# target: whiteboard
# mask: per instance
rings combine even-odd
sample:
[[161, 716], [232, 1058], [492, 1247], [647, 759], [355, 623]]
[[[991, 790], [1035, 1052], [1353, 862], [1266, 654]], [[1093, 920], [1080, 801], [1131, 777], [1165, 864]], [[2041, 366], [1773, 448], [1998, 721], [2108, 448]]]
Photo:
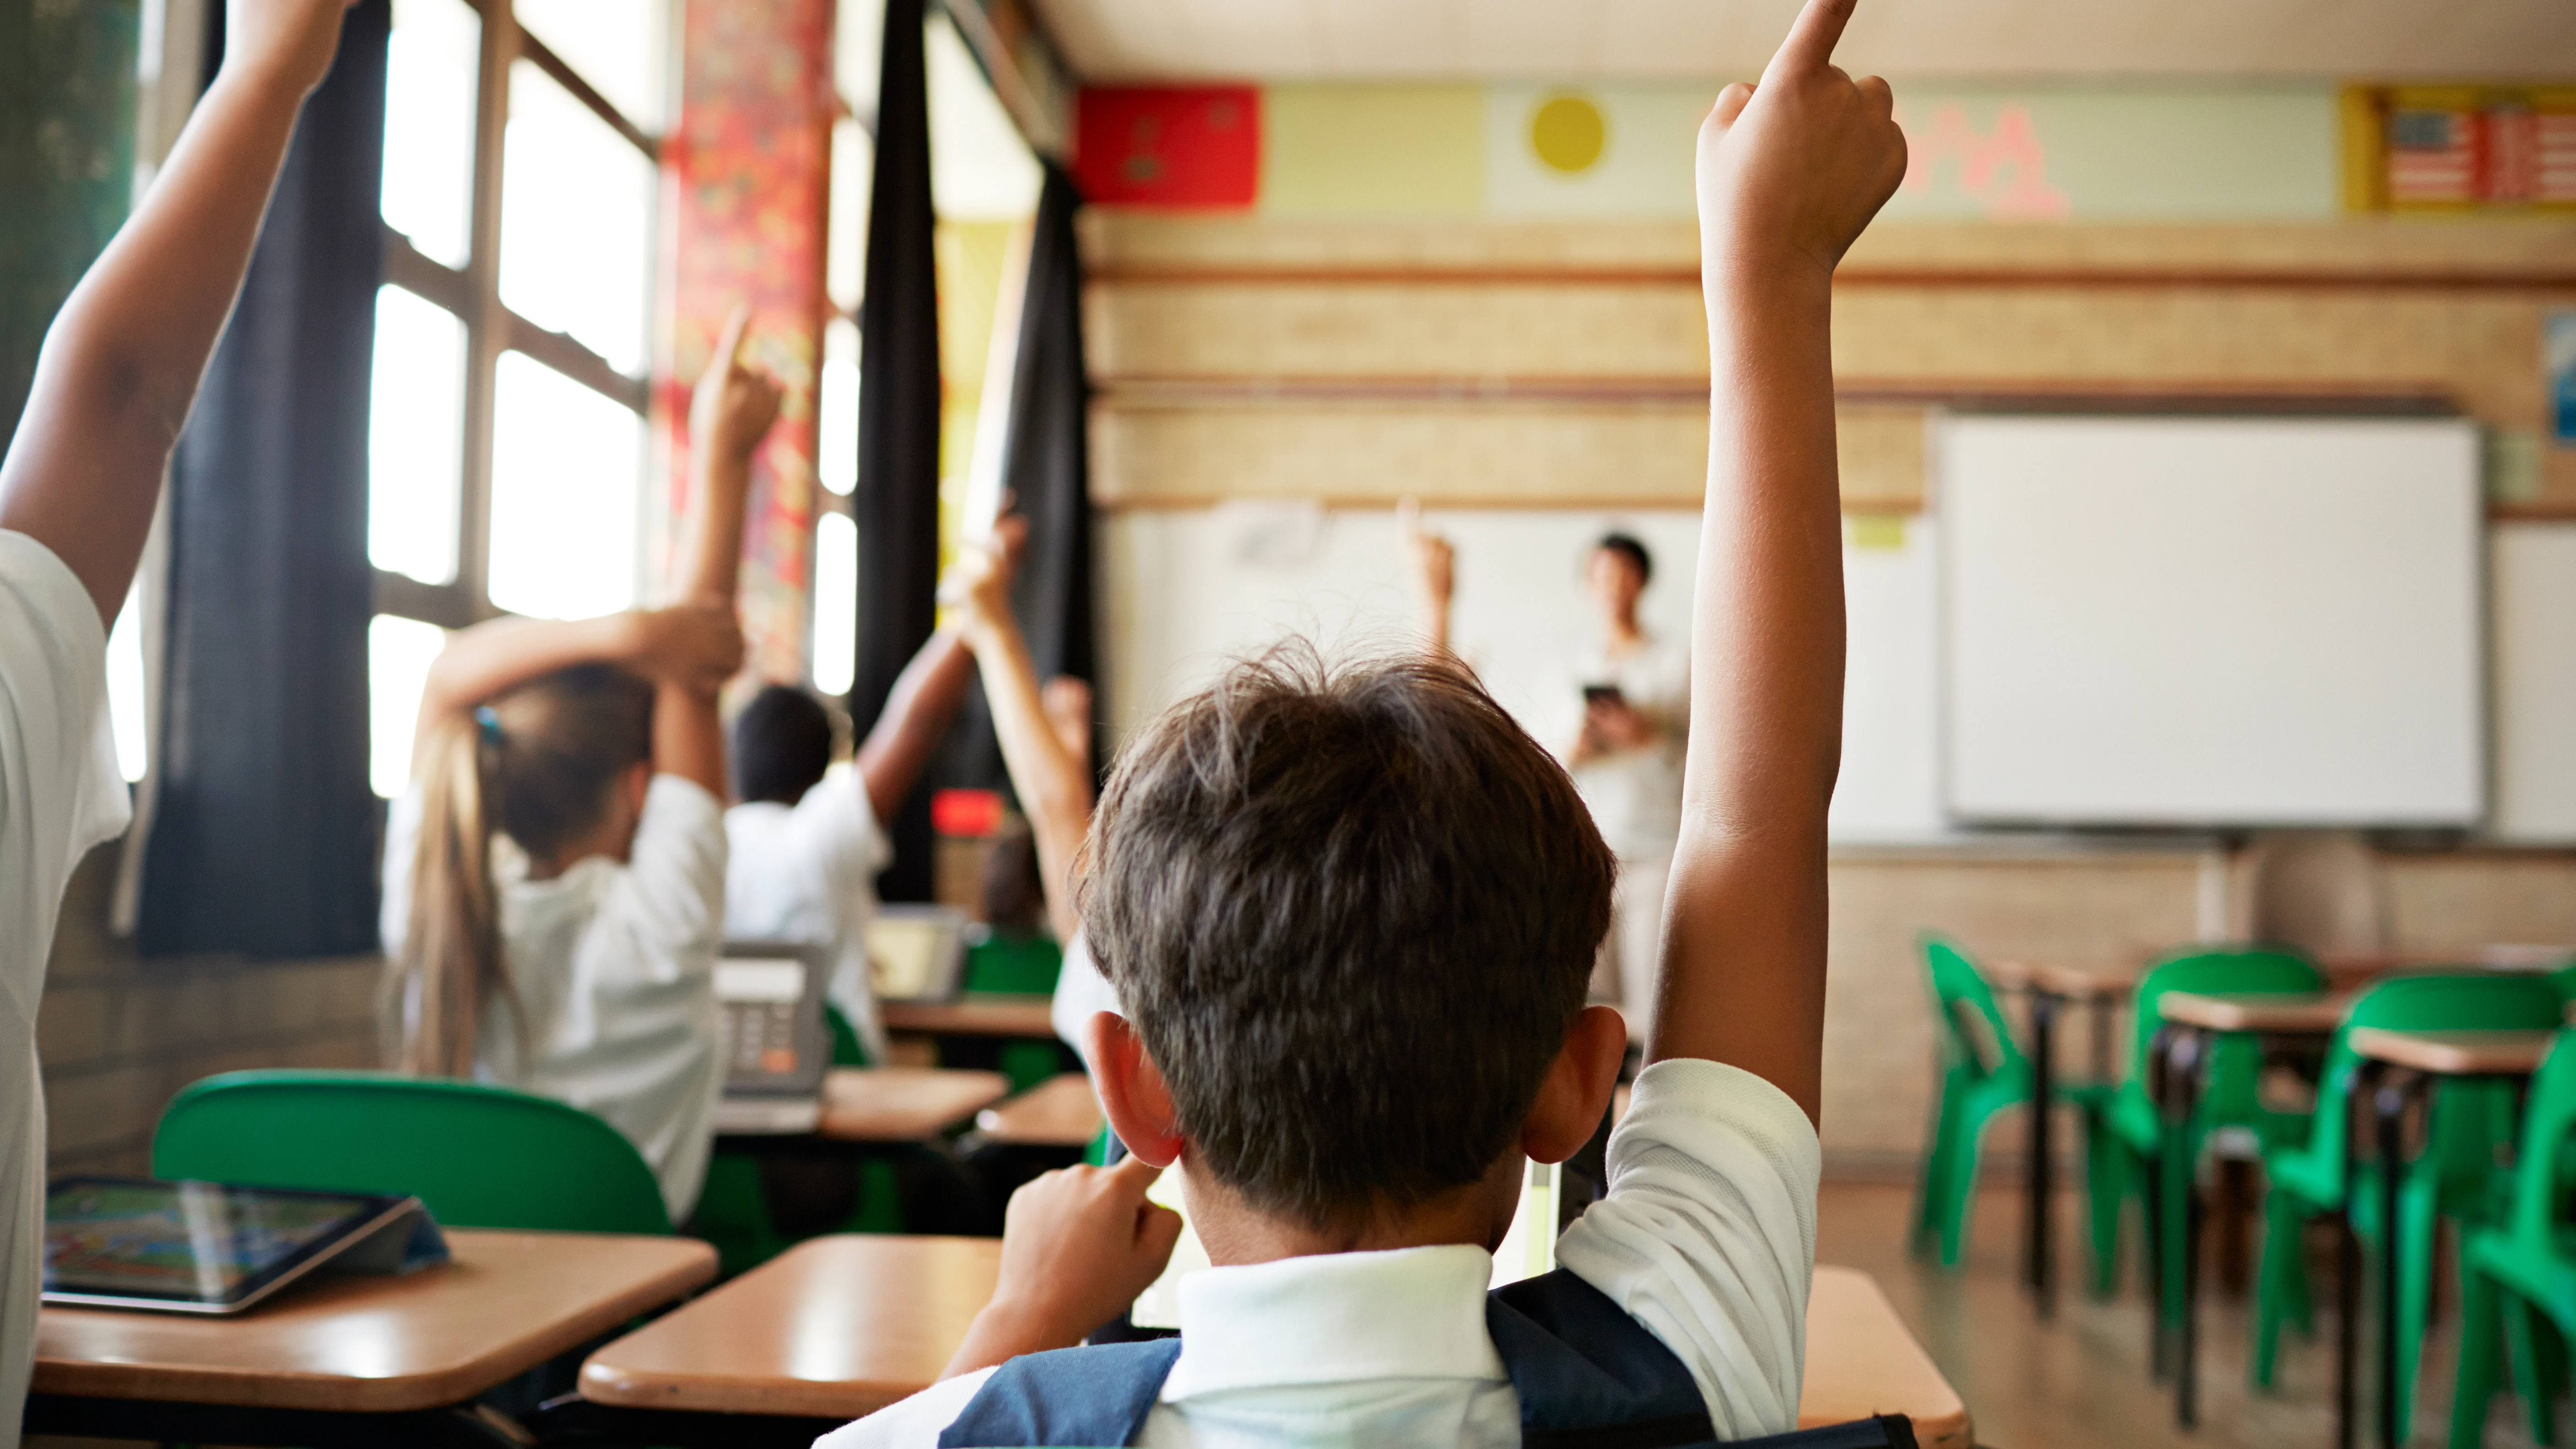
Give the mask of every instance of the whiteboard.
[[[1173, 701], [1211, 682], [1226, 661], [1294, 633], [1315, 641], [1332, 657], [1409, 648], [1413, 641], [1400, 535], [1390, 511], [1283, 502], [1193, 510], [1129, 510], [1101, 516], [1107, 719], [1120, 737]], [[1579, 687], [1570, 663], [1591, 622], [1581, 572], [1596, 539], [1614, 527], [1640, 537], [1653, 555], [1656, 573], [1640, 604], [1647, 629], [1674, 638], [1688, 629], [1699, 514], [1684, 510], [1430, 509], [1424, 521], [1458, 550], [1452, 643], [1501, 703], [1545, 746], [1563, 748], [1579, 720]], [[1914, 841], [1945, 834], [1935, 789], [1933, 557], [1930, 528], [1920, 519], [1892, 521], [1844, 552], [1850, 624], [1843, 766], [1828, 825], [1837, 842]]]
[[2490, 573], [2493, 602], [2496, 744], [2495, 810], [2490, 833], [2514, 843], [2576, 843], [2576, 523], [2499, 524], [2493, 531]]
[[1941, 516], [1941, 788], [1947, 812], [1964, 822], [2064, 825], [2477, 825], [2485, 815], [2483, 522], [2475, 425], [2451, 419], [2248, 419], [1959, 416], [1937, 427], [1935, 468]]

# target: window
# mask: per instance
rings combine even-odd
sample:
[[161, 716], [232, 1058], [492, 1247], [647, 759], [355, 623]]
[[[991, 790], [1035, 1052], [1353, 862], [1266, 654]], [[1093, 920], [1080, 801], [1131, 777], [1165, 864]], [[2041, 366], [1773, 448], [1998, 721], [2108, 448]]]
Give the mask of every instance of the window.
[[809, 594], [809, 677], [816, 690], [833, 696], [849, 692], [855, 677], [858, 537], [851, 496], [857, 483], [860, 336], [858, 327], [873, 176], [875, 105], [883, 24], [882, 0], [843, 0], [837, 5], [833, 71], [841, 113], [831, 132], [824, 285], [830, 309], [824, 330], [816, 399], [816, 494]]
[[601, 7], [587, 0], [393, 0], [383, 208], [387, 279], [379, 294], [371, 416], [369, 553], [377, 572], [377, 616], [369, 630], [375, 789], [388, 796], [405, 786], [419, 689], [447, 631], [501, 614], [572, 618], [628, 607], [636, 596], [644, 476], [660, 129], [671, 92], [671, 10], [666, 0]]

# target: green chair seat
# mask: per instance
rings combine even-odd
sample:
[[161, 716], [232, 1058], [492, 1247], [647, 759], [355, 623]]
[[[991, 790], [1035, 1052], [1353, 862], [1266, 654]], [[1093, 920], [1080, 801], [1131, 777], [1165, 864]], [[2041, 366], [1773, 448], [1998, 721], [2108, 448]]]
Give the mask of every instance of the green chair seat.
[[656, 1179], [633, 1144], [608, 1122], [562, 1102], [494, 1085], [384, 1073], [263, 1070], [226, 1073], [193, 1083], [172, 1101], [156, 1126], [151, 1167], [156, 1177], [331, 1191], [418, 1195], [445, 1226], [664, 1234], [673, 1230]]
[[2576, 1050], [2562, 1030], [2532, 1082], [2513, 1167], [2504, 1173], [2506, 1210], [2489, 1224], [2465, 1231], [2461, 1249], [2461, 1338], [2449, 1436], [2452, 1449], [2473, 1449], [2481, 1442], [2489, 1401], [2498, 1384], [2499, 1348], [2508, 1348], [2531, 1436], [2543, 1446], [2554, 1442], [2554, 1402], [2564, 1374], [2565, 1341], [2576, 1334], [2576, 1227], [2567, 1222], [2569, 1146], [2576, 1133]]

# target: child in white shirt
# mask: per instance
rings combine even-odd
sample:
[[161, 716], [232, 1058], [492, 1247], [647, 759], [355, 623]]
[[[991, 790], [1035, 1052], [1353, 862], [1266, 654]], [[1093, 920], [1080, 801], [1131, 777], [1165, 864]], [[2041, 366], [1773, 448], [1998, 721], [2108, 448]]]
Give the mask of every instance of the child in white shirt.
[[108, 727], [104, 666], [107, 624], [125, 602], [172, 450], [237, 293], [302, 102], [333, 64], [345, 0], [231, 0], [223, 63], [150, 189], [54, 318], [0, 470], [0, 1449], [16, 1446], [32, 1362], [40, 1285], [45, 1123], [34, 1024], [64, 887], [83, 854], [124, 830], [130, 810]]
[[[1615, 861], [1564, 769], [1450, 658], [1408, 658], [1332, 670], [1293, 648], [1242, 665], [1130, 741], [1092, 820], [1082, 923], [1124, 1010], [1089, 1021], [1092, 1077], [1131, 1162], [1043, 1177], [1012, 1200], [997, 1289], [938, 1385], [830, 1436], [825, 1445], [1520, 1443], [1533, 1436], [1679, 1444], [1781, 1433], [1795, 1426], [1814, 1228], [1826, 934], [1825, 818], [1839, 759], [1843, 621], [1829, 318], [1834, 265], [1903, 176], [1904, 148], [1887, 86], [1829, 65], [1853, 0], [1809, 0], [1757, 87], [1728, 86], [1699, 134], [1698, 183], [1713, 382], [1682, 823], [1666, 911], [1657, 1011], [1629, 1113], [1609, 1144], [1610, 1190], [1559, 1240], [1558, 1271], [1486, 1294], [1528, 1163], [1573, 1156], [1602, 1121], [1627, 1042], [1618, 1013], [1583, 1001], [1610, 912]], [[1161, 1274], [1180, 1225], [1143, 1194], [1173, 1164], [1211, 1266], [1180, 1281], [1180, 1339], [1074, 1348]]]
[[586, 1109], [620, 1128], [652, 1167], [673, 1222], [685, 1220], [702, 1187], [722, 1078], [713, 972], [721, 942], [727, 850], [722, 818], [725, 763], [716, 692], [743, 659], [735, 592], [751, 457], [778, 412], [779, 387], [740, 361], [748, 314], [729, 320], [692, 408], [692, 504], [679, 557], [678, 604], [569, 623], [499, 620], [459, 632], [431, 668], [421, 705], [411, 786], [389, 816], [382, 927], [390, 973], [388, 1036], [404, 1069], [514, 1085]]

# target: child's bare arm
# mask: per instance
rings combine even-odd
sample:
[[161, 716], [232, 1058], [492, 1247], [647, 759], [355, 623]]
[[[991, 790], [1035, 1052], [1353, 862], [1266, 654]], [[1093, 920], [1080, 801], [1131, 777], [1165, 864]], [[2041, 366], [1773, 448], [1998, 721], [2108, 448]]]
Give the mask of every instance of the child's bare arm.
[[1729, 86], [1700, 132], [1697, 172], [1713, 383], [1710, 458], [1693, 625], [1693, 672], [1683, 823], [1667, 900], [1664, 954], [1650, 1058], [1697, 1057], [1732, 1063], [1776, 1083], [1814, 1118], [1818, 1110], [1826, 944], [1825, 821], [1839, 760], [1844, 628], [1829, 322], [1831, 275], [1840, 257], [1902, 178], [1905, 151], [1883, 80], [1853, 81], [1829, 61], [1854, 0], [1809, 0], [1757, 87]]
[[1438, 657], [1450, 652], [1451, 616], [1454, 595], [1455, 551], [1448, 539], [1423, 529], [1419, 500], [1408, 495], [1398, 505], [1398, 523], [1412, 578], [1417, 624], [1423, 635], [1426, 652]]
[[918, 781], [961, 704], [974, 661], [958, 631], [943, 628], [923, 644], [896, 679], [874, 725], [856, 750], [855, 764], [869, 796], [870, 807], [881, 824], [891, 821]]
[[577, 621], [498, 619], [456, 633], [432, 665], [423, 688], [415, 753], [432, 739], [436, 722], [491, 700], [528, 681], [577, 663], [618, 663], [654, 680], [709, 696], [740, 667], [744, 641], [730, 605], [685, 603], [658, 610], [641, 610]]
[[[690, 494], [675, 566], [675, 596], [683, 606], [718, 609], [733, 617], [753, 457], [777, 416], [782, 398], [778, 383], [741, 360], [749, 320], [747, 310], [738, 306], [725, 324], [693, 398], [690, 420]], [[727, 790], [724, 739], [716, 701], [722, 675], [701, 688], [689, 674], [646, 669], [658, 682], [653, 731], [654, 770], [691, 779], [722, 800]]]
[[143, 201], [68, 298], [47, 333], [23, 416], [0, 468], [0, 527], [29, 534], [63, 559], [87, 588], [104, 621], [120, 610], [141, 552], [167, 461], [240, 286], [300, 105], [331, 65], [347, 0], [236, 0], [228, 7], [225, 61]]
[[[1071, 871], [1090, 823], [1094, 794], [1089, 759], [1071, 749], [1048, 710], [1024, 636], [1010, 605], [1009, 590], [1015, 540], [1006, 534], [1002, 546], [978, 546], [961, 559], [945, 591], [961, 605], [964, 633], [978, 663], [997, 737], [1015, 792], [1028, 816], [1039, 862], [1050, 922], [1059, 941], [1070, 942], [1080, 922], [1071, 895]], [[1015, 519], [1004, 519], [1003, 528], [1023, 527]]]

